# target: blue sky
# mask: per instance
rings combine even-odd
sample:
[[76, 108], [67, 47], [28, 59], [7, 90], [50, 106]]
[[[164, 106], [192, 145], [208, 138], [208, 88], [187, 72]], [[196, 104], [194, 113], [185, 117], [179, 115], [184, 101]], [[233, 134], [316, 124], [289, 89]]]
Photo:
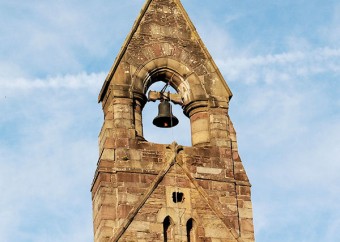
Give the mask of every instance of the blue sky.
[[[230, 104], [230, 114], [238, 134], [239, 150], [252, 184], [255, 229], [257, 242], [340, 242], [340, 191], [339, 187], [340, 173], [340, 2], [333, 0], [238, 1], [234, 0], [181, 0], [184, 6], [234, 94]], [[90, 188], [98, 157], [97, 138], [103, 119], [101, 108], [97, 103], [97, 96], [107, 73], [145, 0], [110, 0], [91, 1], [87, 0], [49, 1], [0, 0], [0, 191], [0, 241], [5, 242], [89, 242], [93, 240]], [[169, 135], [151, 132], [151, 106], [144, 114], [145, 134], [150, 140], [168, 142], [164, 136], [176, 139], [179, 143], [188, 144], [188, 123], [176, 109], [175, 115], [179, 117], [182, 124]], [[187, 132], [186, 139], [176, 134]]]

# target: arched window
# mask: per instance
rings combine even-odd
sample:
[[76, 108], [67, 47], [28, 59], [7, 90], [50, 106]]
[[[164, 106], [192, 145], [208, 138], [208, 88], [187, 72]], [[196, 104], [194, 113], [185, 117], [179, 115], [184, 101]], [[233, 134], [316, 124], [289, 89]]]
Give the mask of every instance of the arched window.
[[173, 241], [173, 228], [174, 224], [173, 221], [170, 216], [168, 216], [164, 219], [163, 224], [163, 228], [164, 242], [168, 242]]
[[195, 221], [191, 218], [187, 221], [186, 225], [187, 237], [187, 242], [196, 242], [196, 226]]

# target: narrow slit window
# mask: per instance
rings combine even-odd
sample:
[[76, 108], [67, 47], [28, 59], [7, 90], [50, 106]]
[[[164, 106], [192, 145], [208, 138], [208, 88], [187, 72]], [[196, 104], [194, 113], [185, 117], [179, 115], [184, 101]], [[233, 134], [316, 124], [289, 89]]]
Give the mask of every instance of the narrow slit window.
[[197, 240], [195, 239], [196, 237], [195, 224], [193, 219], [189, 219], [186, 224], [187, 240], [187, 242], [194, 242]]
[[173, 224], [172, 220], [170, 216], [168, 216], [164, 219], [163, 224], [163, 230], [164, 242], [167, 242], [172, 241], [172, 232], [173, 232], [172, 230]]

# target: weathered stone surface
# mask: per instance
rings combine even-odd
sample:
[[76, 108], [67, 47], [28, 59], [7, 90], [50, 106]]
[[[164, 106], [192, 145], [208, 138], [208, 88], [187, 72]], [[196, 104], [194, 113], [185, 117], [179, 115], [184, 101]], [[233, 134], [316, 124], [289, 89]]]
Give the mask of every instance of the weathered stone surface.
[[[229, 103], [232, 93], [223, 78], [188, 17], [179, 0], [147, 0], [145, 7], [138, 18], [104, 84], [99, 97], [104, 113], [104, 122], [99, 135], [99, 160], [91, 191], [92, 193], [95, 242], [122, 241], [165, 241], [164, 234], [168, 235], [168, 241], [187, 241], [187, 236], [191, 236], [191, 241], [254, 242], [254, 236], [250, 184], [237, 149], [236, 133], [228, 113]], [[143, 137], [143, 122], [142, 111], [147, 101], [146, 93], [149, 87], [156, 81], [170, 82], [178, 93], [171, 96], [176, 98], [175, 103], [181, 105], [186, 116], [190, 119], [192, 147], [168, 146], [145, 141]], [[160, 95], [151, 95], [154, 100]]]

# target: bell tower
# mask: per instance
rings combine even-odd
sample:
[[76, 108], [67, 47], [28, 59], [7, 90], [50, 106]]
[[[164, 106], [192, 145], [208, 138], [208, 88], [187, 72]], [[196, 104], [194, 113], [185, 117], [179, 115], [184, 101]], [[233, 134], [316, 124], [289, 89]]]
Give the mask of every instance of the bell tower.
[[[147, 0], [144, 6], [104, 82], [99, 98], [104, 114], [104, 122], [99, 135], [99, 159], [91, 190], [93, 203], [94, 235], [94, 242], [135, 241], [181, 241], [196, 242], [203, 241], [254, 242], [254, 236], [250, 184], [238, 152], [235, 130], [228, 114], [229, 103], [232, 93], [199, 36], [179, 0]], [[154, 121], [155, 132], [162, 132], [162, 128], [171, 128], [176, 122], [171, 112], [171, 105], [180, 105], [185, 115], [190, 121], [192, 146], [184, 147], [174, 142], [168, 145], [147, 142], [143, 136], [143, 126], [142, 111], [148, 101], [161, 101], [160, 108], [164, 109]], [[149, 91], [149, 87], [156, 82], [161, 82], [172, 87], [177, 93]]]

